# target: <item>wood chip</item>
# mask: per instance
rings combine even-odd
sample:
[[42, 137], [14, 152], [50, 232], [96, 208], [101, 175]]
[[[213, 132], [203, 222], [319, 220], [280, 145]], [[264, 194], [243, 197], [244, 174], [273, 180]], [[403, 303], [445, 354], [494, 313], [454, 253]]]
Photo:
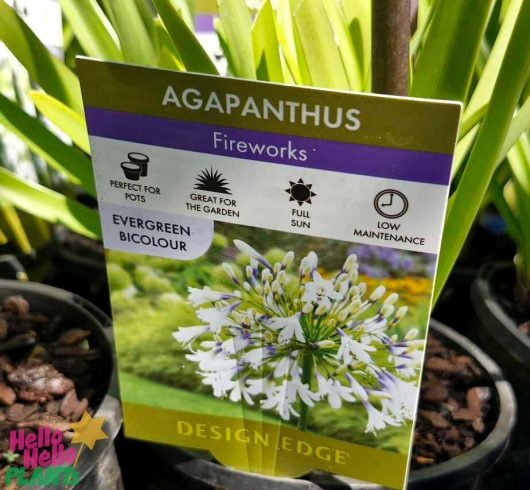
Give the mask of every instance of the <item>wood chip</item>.
[[449, 394], [448, 390], [442, 383], [438, 382], [431, 385], [422, 395], [422, 399], [431, 402], [440, 402], [446, 400]]
[[420, 410], [419, 412], [421, 416], [430, 422], [434, 427], [439, 428], [445, 428], [449, 427], [449, 423], [440, 413], [433, 411], [424, 410]]
[[4, 383], [0, 383], [0, 403], [6, 406], [10, 406], [14, 404], [16, 400], [16, 395], [13, 389], [9, 386]]
[[4, 299], [2, 303], [2, 310], [4, 311], [13, 313], [19, 315], [23, 315], [29, 313], [30, 308], [29, 303], [26, 299], [19, 295], [12, 295], [14, 296], [9, 296]]
[[79, 329], [71, 329], [67, 330], [60, 335], [58, 342], [59, 345], [65, 346], [69, 346], [77, 344], [88, 338], [91, 334], [91, 331], [87, 330]]

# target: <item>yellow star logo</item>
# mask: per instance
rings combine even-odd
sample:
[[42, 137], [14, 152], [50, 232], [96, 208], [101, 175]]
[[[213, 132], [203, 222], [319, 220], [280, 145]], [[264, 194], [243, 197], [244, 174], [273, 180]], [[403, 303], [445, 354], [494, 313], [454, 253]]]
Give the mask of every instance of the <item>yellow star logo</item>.
[[105, 420], [103, 417], [92, 418], [90, 414], [85, 411], [80, 421], [75, 423], [70, 423], [71, 427], [74, 431], [74, 435], [72, 439], [72, 444], [80, 443], [86, 445], [91, 450], [92, 450], [97, 440], [103, 440], [108, 438], [107, 434], [102, 429], [102, 425]]

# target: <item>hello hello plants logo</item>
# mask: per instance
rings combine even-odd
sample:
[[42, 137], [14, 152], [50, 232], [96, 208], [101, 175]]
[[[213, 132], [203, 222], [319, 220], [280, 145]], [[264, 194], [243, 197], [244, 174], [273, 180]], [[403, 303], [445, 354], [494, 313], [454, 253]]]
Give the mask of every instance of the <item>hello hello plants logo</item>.
[[71, 423], [70, 427], [74, 432], [70, 447], [64, 443], [62, 431], [53, 429], [49, 427], [39, 427], [36, 432], [27, 432], [23, 429], [10, 431], [8, 460], [11, 464], [5, 475], [5, 483], [6, 487], [15, 483], [18, 486], [73, 486], [79, 483], [79, 473], [76, 469], [80, 456], [85, 446], [92, 450], [97, 441], [109, 438], [102, 429], [104, 417], [92, 418], [88, 412], [84, 412], [83, 416], [79, 422]]

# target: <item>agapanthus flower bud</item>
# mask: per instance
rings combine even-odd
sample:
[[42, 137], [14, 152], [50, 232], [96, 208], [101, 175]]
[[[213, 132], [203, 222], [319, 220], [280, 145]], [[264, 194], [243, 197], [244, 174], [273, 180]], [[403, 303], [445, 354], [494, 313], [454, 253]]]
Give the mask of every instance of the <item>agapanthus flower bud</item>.
[[391, 305], [395, 303], [399, 298], [399, 295], [396, 293], [392, 293], [385, 299], [384, 304], [387, 305]]
[[406, 334], [405, 337], [406, 340], [412, 340], [416, 338], [419, 333], [419, 330], [415, 328], [411, 328]]
[[384, 294], [386, 292], [386, 288], [384, 286], [380, 285], [373, 291], [369, 298], [369, 299], [371, 302], [375, 302], [379, 300]]
[[344, 273], [340, 273], [336, 280], [337, 283], [341, 283], [348, 280], [349, 278], [350, 277], [346, 274]]
[[253, 268], [249, 265], [248, 264], [245, 268], [245, 272], [248, 279], [253, 278]]
[[246, 280], [245, 282], [244, 280], [243, 287], [247, 292], [251, 290], [251, 286]]
[[285, 269], [290, 266], [294, 259], [294, 255], [295, 256], [293, 251], [290, 251], [286, 253], [282, 260], [282, 268]]
[[315, 311], [315, 314], [318, 316], [328, 311], [328, 309], [329, 309], [327, 304], [323, 302], [319, 304]]
[[336, 345], [334, 341], [330, 340], [321, 340], [323, 341], [318, 341], [313, 344], [315, 347], [325, 349], [333, 348]]
[[302, 308], [302, 312], [305, 314], [312, 312], [314, 307], [313, 304], [309, 303], [305, 303]]
[[266, 267], [271, 267], [267, 260], [253, 248], [249, 245], [241, 240], [235, 239], [233, 242], [236, 247], [243, 253], [252, 258], [256, 260], [262, 264]]
[[405, 306], [402, 307], [400, 307], [397, 311], [393, 321], [396, 322], [397, 322], [402, 319], [405, 315], [409, 309]]
[[341, 323], [345, 322], [348, 317], [350, 313], [350, 308], [343, 308], [338, 315], [338, 319]]
[[308, 255], [301, 260], [300, 267], [300, 274], [303, 276], [308, 274], [315, 270], [317, 266], [318, 262], [318, 258], [315, 252], [311, 251]]
[[380, 313], [383, 317], [387, 318], [390, 316], [391, 316], [395, 309], [393, 305], [389, 304], [384, 304], [381, 309], [380, 312]]
[[273, 270], [275, 274], [277, 274], [282, 270], [282, 266], [281, 263], [278, 262], [274, 264]]
[[360, 298], [359, 299], [358, 297], [354, 299], [351, 304], [351, 311], [354, 312], [358, 310], [362, 306], [362, 302]]
[[274, 340], [274, 335], [273, 333], [269, 331], [265, 331], [263, 335], [264, 340], [268, 343], [272, 343]]
[[344, 374], [348, 369], [349, 368], [348, 365], [344, 364], [340, 366], [335, 370], [334, 374], [339, 375]]
[[366, 293], [367, 288], [366, 283], [362, 282], [361, 284], [360, 282], [358, 286], [359, 290], [359, 294], [362, 295], [365, 293]]
[[347, 258], [345, 262], [344, 261], [343, 270], [346, 272], [350, 272], [354, 270], [357, 264], [357, 256], [354, 254], [350, 254]]
[[222, 266], [225, 271], [229, 276], [232, 280], [233, 282], [239, 285], [240, 284], [238, 279], [237, 278], [233, 269], [230, 264], [229, 264], [225, 262], [222, 265]]
[[262, 281], [269, 281], [272, 276], [272, 275], [269, 268], [264, 268], [261, 273], [261, 277]]

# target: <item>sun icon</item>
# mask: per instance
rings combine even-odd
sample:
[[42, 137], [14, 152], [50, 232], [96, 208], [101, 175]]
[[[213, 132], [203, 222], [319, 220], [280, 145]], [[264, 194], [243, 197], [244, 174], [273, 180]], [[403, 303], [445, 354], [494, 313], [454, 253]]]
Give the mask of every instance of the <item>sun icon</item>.
[[304, 203], [312, 204], [311, 198], [317, 195], [311, 191], [312, 184], [307, 184], [300, 178], [298, 182], [294, 182], [290, 181], [290, 188], [284, 190], [291, 195], [289, 201], [296, 201], [300, 207]]

